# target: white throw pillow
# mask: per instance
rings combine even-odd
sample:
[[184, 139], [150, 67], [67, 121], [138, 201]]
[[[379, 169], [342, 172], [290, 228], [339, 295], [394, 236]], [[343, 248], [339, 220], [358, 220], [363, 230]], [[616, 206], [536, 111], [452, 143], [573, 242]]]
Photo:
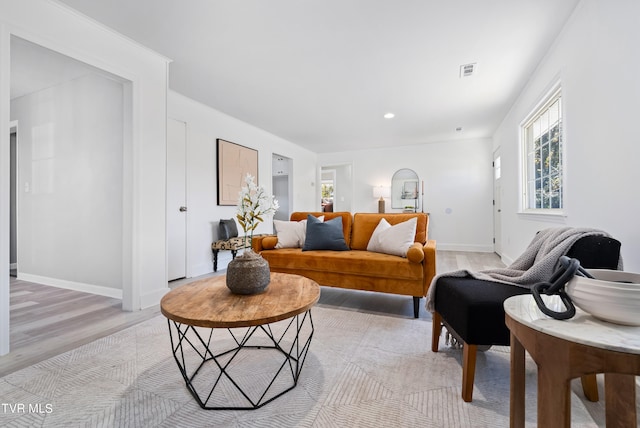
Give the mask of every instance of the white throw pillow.
[[274, 220], [274, 224], [278, 240], [275, 248], [299, 248], [299, 238], [300, 234], [299, 229], [306, 230], [306, 219], [300, 222], [292, 221], [288, 221]]
[[391, 226], [386, 219], [382, 218], [373, 233], [369, 241], [367, 248], [368, 251], [376, 252], [406, 257], [408, 250], [414, 242], [417, 225], [417, 219], [415, 217], [401, 223]]
[[[301, 248], [304, 244], [306, 236], [306, 227], [307, 219], [300, 221], [289, 221], [273, 220], [278, 240], [275, 248]], [[319, 219], [324, 222], [324, 216], [320, 216]]]

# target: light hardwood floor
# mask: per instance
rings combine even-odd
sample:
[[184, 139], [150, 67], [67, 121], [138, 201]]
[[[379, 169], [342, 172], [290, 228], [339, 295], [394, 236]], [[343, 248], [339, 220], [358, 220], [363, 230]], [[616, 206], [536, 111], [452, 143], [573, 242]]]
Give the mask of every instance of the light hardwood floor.
[[[121, 311], [121, 300], [31, 283], [11, 278], [10, 284], [11, 324], [11, 353], [0, 358], [0, 377], [131, 326], [160, 314], [158, 306], [135, 312]], [[343, 309], [402, 317], [413, 317], [413, 303], [411, 297], [323, 287], [318, 305], [329, 307], [339, 307]], [[479, 270], [504, 266], [497, 254], [464, 252], [437, 251], [437, 273], [442, 273], [459, 269]], [[169, 283], [171, 288], [210, 276], [221, 275], [226, 272], [221, 269], [217, 273]], [[420, 319], [430, 321], [431, 316], [424, 308], [424, 299], [420, 311]]]

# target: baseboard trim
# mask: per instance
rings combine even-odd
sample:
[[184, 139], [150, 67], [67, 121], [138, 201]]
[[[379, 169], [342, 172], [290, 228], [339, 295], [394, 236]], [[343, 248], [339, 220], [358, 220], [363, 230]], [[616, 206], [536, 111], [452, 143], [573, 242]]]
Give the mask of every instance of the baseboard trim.
[[509, 266], [513, 263], [514, 259], [508, 256], [503, 254], [501, 257], [502, 262], [507, 266]]
[[115, 289], [107, 287], [90, 284], [76, 282], [41, 276], [37, 275], [23, 273], [19, 273], [17, 279], [26, 281], [55, 287], [94, 294], [118, 299], [122, 300], [123, 293], [121, 289]]
[[[197, 277], [203, 275], [208, 274], [213, 272], [213, 262], [209, 263], [201, 264], [195, 266], [191, 266], [190, 270], [190, 274], [187, 278]], [[229, 263], [225, 260], [221, 260], [219, 256], [218, 261], [218, 272], [221, 268], [224, 263], [224, 267], [226, 267], [226, 263]]]
[[437, 242], [437, 250], [448, 251], [478, 252], [486, 252], [491, 253], [495, 251], [493, 245], [486, 245], [464, 244], [450, 244]]
[[167, 286], [142, 295], [140, 299], [140, 303], [141, 309], [145, 309], [149, 307], [155, 306], [159, 304], [162, 298], [170, 289], [167, 284]]

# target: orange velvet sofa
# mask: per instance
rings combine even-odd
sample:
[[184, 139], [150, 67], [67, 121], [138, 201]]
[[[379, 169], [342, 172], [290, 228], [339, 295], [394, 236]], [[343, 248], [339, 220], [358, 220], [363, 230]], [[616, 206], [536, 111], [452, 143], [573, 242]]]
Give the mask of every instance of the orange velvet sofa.
[[[290, 217], [291, 221], [306, 220], [308, 214], [318, 217], [324, 216], [325, 222], [339, 216], [342, 217], [343, 235], [349, 251], [320, 250], [303, 251], [299, 248], [275, 248], [278, 236], [272, 235], [253, 237], [252, 248], [268, 261], [272, 272], [278, 272], [296, 274], [310, 278], [322, 285], [327, 286], [412, 296], [414, 304], [414, 317], [419, 317], [420, 299], [425, 296], [432, 279], [436, 273], [436, 242], [428, 239], [428, 216], [423, 213], [388, 213], [384, 214], [370, 213], [328, 212], [293, 212]], [[391, 226], [407, 220], [417, 217], [415, 241], [407, 253], [406, 257], [367, 251], [368, 242], [381, 219], [385, 218]]]

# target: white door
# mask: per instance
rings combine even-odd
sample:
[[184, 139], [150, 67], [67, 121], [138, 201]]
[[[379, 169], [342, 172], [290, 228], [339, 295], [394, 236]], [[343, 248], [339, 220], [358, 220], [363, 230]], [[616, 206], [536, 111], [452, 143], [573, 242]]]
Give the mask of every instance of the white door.
[[502, 240], [501, 235], [501, 160], [499, 152], [497, 150], [494, 154], [493, 168], [494, 172], [494, 248], [494, 252], [501, 256], [501, 244]]
[[186, 195], [186, 123], [178, 120], [168, 119], [167, 128], [167, 209], [168, 281], [186, 277], [187, 218]]

